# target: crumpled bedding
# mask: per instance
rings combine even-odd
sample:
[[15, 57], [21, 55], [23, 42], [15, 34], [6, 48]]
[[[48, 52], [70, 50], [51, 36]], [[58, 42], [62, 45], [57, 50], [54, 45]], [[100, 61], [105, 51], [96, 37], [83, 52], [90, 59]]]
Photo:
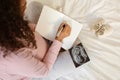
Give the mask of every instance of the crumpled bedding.
[[[28, 4], [32, 1], [37, 1], [47, 5], [55, 9], [58, 9], [60, 6], [63, 10], [63, 13], [69, 16], [79, 22], [83, 24], [83, 28], [80, 33], [79, 36], [79, 38], [83, 44], [89, 56], [91, 61], [88, 63], [80, 67], [74, 72], [63, 76], [56, 80], [120, 80], [120, 4], [119, 6], [120, 0], [28, 0]], [[109, 36], [102, 38], [97, 38], [93, 32], [91, 30], [90, 32], [90, 27], [89, 25], [91, 21], [99, 17], [105, 19], [105, 20], [113, 29], [113, 33]]]

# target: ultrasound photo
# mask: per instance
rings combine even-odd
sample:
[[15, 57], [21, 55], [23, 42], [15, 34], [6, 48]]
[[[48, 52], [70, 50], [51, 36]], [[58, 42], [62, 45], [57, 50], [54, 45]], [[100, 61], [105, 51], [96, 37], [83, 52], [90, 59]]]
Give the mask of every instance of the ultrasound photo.
[[75, 67], [81, 66], [83, 64], [89, 61], [90, 61], [90, 60], [82, 44], [83, 43], [79, 43], [78, 45], [72, 47], [69, 51], [73, 61], [75, 65]]

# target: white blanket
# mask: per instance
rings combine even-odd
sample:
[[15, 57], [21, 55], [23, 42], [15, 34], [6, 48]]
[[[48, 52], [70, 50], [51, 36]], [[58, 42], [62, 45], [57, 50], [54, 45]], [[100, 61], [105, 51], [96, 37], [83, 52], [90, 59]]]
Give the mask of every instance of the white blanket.
[[[79, 37], [87, 51], [88, 54], [91, 60], [89, 63], [84, 65], [77, 69], [76, 70], [74, 73], [71, 73], [60, 78], [57, 80], [120, 80], [120, 4], [119, 6], [120, 0], [28, 0], [28, 3], [32, 1], [37, 1], [43, 3], [41, 4], [46, 4], [56, 9], [58, 9], [58, 7], [62, 7], [63, 11], [63, 13], [73, 18], [77, 21], [82, 23], [84, 26], [79, 36]], [[113, 30], [113, 32], [110, 36], [103, 38], [97, 38], [93, 32], [91, 31], [90, 30], [89, 22], [93, 19], [98, 17], [102, 17], [108, 24], [112, 26]], [[32, 17], [28, 19], [33, 19]], [[30, 12], [29, 13], [30, 15]]]

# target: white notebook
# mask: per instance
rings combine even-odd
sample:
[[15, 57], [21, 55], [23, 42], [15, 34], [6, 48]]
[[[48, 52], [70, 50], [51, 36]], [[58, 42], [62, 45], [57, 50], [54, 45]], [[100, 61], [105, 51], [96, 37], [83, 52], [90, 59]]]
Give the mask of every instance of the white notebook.
[[44, 5], [40, 16], [37, 24], [36, 31], [40, 33], [43, 37], [51, 41], [53, 41], [55, 39], [57, 32], [58, 29], [61, 23], [64, 21], [68, 22], [68, 24], [69, 24], [71, 28], [71, 32], [70, 36], [69, 36], [65, 38], [64, 37], [62, 48], [64, 48], [66, 50], [70, 49], [73, 45], [81, 30], [82, 26], [82, 24], [77, 22], [78, 21], [76, 21], [60, 12], [57, 11], [45, 5]]

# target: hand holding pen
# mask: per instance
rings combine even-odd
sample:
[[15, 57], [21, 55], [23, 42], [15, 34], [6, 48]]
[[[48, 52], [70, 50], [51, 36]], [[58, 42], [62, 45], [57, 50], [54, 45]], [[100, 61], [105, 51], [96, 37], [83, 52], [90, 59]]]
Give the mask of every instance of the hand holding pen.
[[60, 25], [57, 33], [56, 40], [60, 41], [61, 43], [63, 39], [69, 36], [71, 32], [71, 28], [69, 24], [68, 26], [68, 24], [63, 22], [64, 23], [60, 23], [62, 24]]

